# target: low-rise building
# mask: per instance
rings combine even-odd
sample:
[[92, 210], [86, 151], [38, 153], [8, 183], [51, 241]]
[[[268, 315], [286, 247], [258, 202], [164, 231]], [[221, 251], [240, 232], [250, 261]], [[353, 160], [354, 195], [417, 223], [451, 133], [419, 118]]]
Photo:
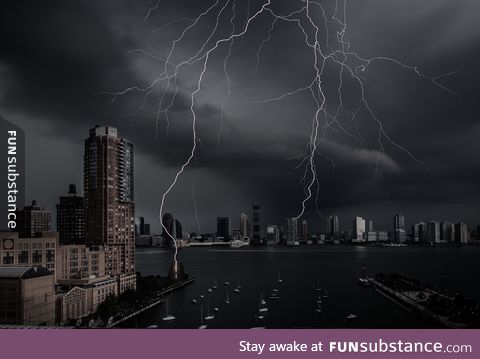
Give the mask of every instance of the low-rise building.
[[102, 246], [96, 247], [88, 247], [85, 245], [63, 245], [58, 247], [56, 252], [57, 260], [57, 279], [60, 280], [90, 278], [91, 276], [100, 277], [105, 276], [105, 252]]
[[0, 266], [30, 266], [39, 265], [51, 271], [56, 279], [56, 252], [58, 245], [58, 232], [40, 232], [38, 237], [26, 238], [20, 238], [18, 233], [14, 232], [0, 232]]
[[6, 266], [0, 268], [0, 323], [4, 324], [21, 325], [54, 325], [55, 321], [55, 283], [54, 276], [50, 271], [43, 267], [39, 266]]

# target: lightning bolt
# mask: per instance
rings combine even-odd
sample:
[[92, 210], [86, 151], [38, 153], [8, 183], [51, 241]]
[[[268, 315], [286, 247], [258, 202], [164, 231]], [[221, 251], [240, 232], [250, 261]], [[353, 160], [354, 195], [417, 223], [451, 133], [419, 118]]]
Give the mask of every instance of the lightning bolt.
[[[426, 163], [419, 159], [407, 148], [391, 136], [367, 99], [366, 80], [363, 75], [369, 68], [380, 62], [390, 63], [406, 71], [414, 73], [419, 79], [429, 82], [443, 91], [454, 93], [439, 81], [457, 72], [454, 71], [436, 76], [430, 76], [419, 70], [417, 66], [408, 65], [401, 61], [390, 57], [378, 56], [370, 58], [363, 57], [351, 49], [351, 45], [345, 38], [348, 31], [347, 12], [347, 0], [336, 0], [333, 13], [326, 10], [322, 2], [313, 0], [298, 0], [300, 6], [288, 14], [279, 14], [272, 6], [272, 0], [265, 0], [250, 16], [250, 2], [248, 2], [246, 19], [237, 31], [236, 24], [236, 0], [216, 1], [194, 18], [181, 18], [171, 21], [152, 31], [159, 31], [172, 24], [186, 22], [190, 23], [171, 44], [167, 56], [163, 58], [141, 49], [131, 51], [149, 57], [163, 63], [163, 72], [146, 86], [132, 86], [116, 92], [102, 92], [112, 96], [112, 103], [120, 97], [134, 92], [143, 94], [143, 99], [132, 116], [143, 110], [154, 89], [158, 87], [162, 88], [155, 123], [155, 137], [158, 131], [158, 125], [163, 116], [167, 124], [167, 132], [169, 124], [168, 113], [172, 108], [179, 89], [177, 80], [182, 68], [198, 63], [201, 65], [194, 89], [189, 91], [192, 140], [189, 154], [162, 196], [159, 212], [160, 223], [173, 242], [175, 248], [174, 261], [177, 262], [178, 249], [176, 241], [164, 226], [162, 219], [166, 199], [196, 155], [197, 144], [201, 143], [197, 133], [197, 98], [203, 87], [203, 81], [209, 66], [209, 61], [220, 46], [227, 46], [226, 54], [223, 60], [223, 71], [227, 85], [226, 91], [221, 104], [219, 130], [217, 136], [219, 145], [223, 128], [225, 106], [231, 94], [231, 78], [228, 71], [229, 60], [232, 54], [232, 48], [236, 39], [243, 41], [251, 23], [262, 15], [271, 18], [271, 25], [257, 48], [254, 75], [257, 76], [262, 51], [266, 43], [271, 40], [276, 25], [280, 23], [291, 24], [302, 36], [302, 44], [311, 52], [311, 78], [302, 86], [285, 92], [273, 97], [256, 100], [252, 103], [264, 104], [283, 100], [294, 95], [306, 96], [313, 105], [310, 132], [305, 148], [298, 156], [300, 162], [296, 168], [305, 168], [300, 182], [304, 185], [305, 196], [301, 202], [297, 220], [305, 214], [307, 204], [314, 198], [317, 211], [322, 217], [318, 204], [320, 189], [317, 172], [317, 160], [325, 160], [331, 163], [333, 171], [337, 165], [333, 158], [321, 152], [319, 147], [326, 139], [329, 131], [341, 132], [365, 148], [366, 144], [359, 130], [358, 116], [361, 111], [365, 112], [378, 129], [377, 136], [378, 155], [375, 172], [378, 173], [381, 157], [385, 152], [385, 142], [409, 156], [411, 160], [427, 168]], [[196, 30], [203, 18], [211, 15], [215, 16], [215, 21], [211, 30], [190, 57], [186, 56], [177, 63], [171, 60], [187, 34]], [[324, 76], [327, 65], [332, 65], [338, 70], [335, 105], [331, 103], [325, 89], [330, 80]], [[354, 109], [346, 108], [344, 101], [343, 89], [348, 85], [346, 78], [356, 84], [355, 88], [358, 92]], [[222, 36], [218, 32], [219, 25], [228, 7], [231, 13], [228, 19], [231, 29], [230, 34]], [[144, 21], [148, 21], [152, 13], [160, 7], [160, 0], [147, 11]], [[192, 193], [195, 209], [195, 215], [198, 226], [197, 206], [192, 185]], [[345, 126], [355, 124], [354, 133]], [[331, 36], [332, 26], [335, 31], [335, 36]], [[169, 93], [173, 85], [173, 94]], [[321, 35], [326, 35], [323, 42]]]

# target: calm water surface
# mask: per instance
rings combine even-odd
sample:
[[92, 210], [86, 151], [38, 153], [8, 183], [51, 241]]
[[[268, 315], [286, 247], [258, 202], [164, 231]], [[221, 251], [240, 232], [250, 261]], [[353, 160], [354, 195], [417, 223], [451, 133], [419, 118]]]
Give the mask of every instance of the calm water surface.
[[[208, 328], [247, 328], [258, 326], [273, 328], [429, 328], [436, 326], [411, 314], [373, 290], [359, 286], [356, 282], [364, 265], [369, 273], [386, 272], [402, 272], [420, 278], [433, 285], [439, 285], [441, 276], [446, 275], [448, 288], [462, 293], [466, 296], [480, 300], [480, 288], [478, 284], [480, 247], [440, 248], [390, 247], [322, 246], [304, 246], [292, 248], [248, 248], [244, 249], [200, 248], [188, 248], [181, 251], [179, 257], [189, 275], [197, 278], [195, 283], [167, 296], [169, 312], [177, 318], [173, 321], [165, 323], [162, 319], [166, 314], [165, 303], [145, 312], [123, 325], [140, 328], [156, 325], [160, 328], [197, 328], [200, 324], [200, 304], [195, 305], [190, 302], [194, 298], [200, 301], [200, 295], [204, 294], [203, 305], [204, 317], [209, 308], [215, 318], [207, 322]], [[166, 276], [172, 259], [172, 252], [155, 248], [136, 248], [136, 268], [144, 275], [159, 275]], [[318, 292], [314, 290], [318, 283], [328, 291], [328, 297], [322, 300], [321, 313], [316, 313]], [[267, 301], [268, 312], [261, 321], [256, 318], [261, 296]], [[272, 301], [267, 298], [274, 288], [278, 289], [280, 298]], [[345, 319], [348, 314], [354, 314], [358, 317], [351, 322]], [[219, 288], [208, 293], [208, 288], [212, 287], [215, 280]], [[238, 282], [242, 285], [240, 293], [233, 292]], [[282, 284], [277, 282], [278, 270], [281, 274]], [[228, 290], [230, 305], [224, 304]], [[220, 309], [217, 313], [213, 313], [213, 307]], [[229, 287], [223, 284], [229, 280]]]

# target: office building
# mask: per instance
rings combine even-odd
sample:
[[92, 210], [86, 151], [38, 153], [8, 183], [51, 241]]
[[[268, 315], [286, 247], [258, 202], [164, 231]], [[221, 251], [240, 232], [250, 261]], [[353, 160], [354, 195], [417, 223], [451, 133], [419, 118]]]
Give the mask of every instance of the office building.
[[6, 267], [0, 267], [0, 323], [13, 325], [40, 326], [54, 325], [55, 321], [55, 282], [54, 275], [48, 270], [41, 266], [8, 266]]
[[413, 241], [416, 243], [427, 243], [427, 224], [424, 222], [420, 222], [416, 224], [415, 224], [412, 229], [412, 233]]
[[175, 228], [175, 221], [173, 215], [170, 213], [165, 213], [162, 217], [162, 236], [165, 240], [166, 245], [169, 247], [173, 245], [173, 241], [176, 237]]
[[58, 233], [54, 232], [49, 232], [37, 233], [37, 236], [32, 238], [19, 238], [19, 234], [15, 232], [2, 232], [0, 235], [0, 266], [41, 266], [49, 270], [54, 276], [56, 280], [56, 251], [58, 247]]
[[406, 241], [405, 220], [404, 215], [400, 213], [401, 214], [396, 214], [393, 219], [393, 233], [394, 237], [393, 240], [398, 243], [402, 243]]
[[440, 223], [440, 241], [443, 243], [453, 243], [455, 239], [454, 236], [455, 232], [454, 230], [455, 228], [453, 223], [447, 222], [445, 221]]
[[361, 217], [358, 216], [354, 218], [353, 222], [353, 226], [352, 231], [353, 229], [353, 234], [352, 240], [357, 241], [363, 241], [365, 237], [366, 227], [365, 223], [366, 224], [365, 220]]
[[230, 223], [230, 218], [228, 217], [217, 217], [217, 230], [216, 234], [217, 240], [224, 241], [229, 241], [230, 239], [231, 228]]
[[124, 281], [127, 277], [130, 282], [130, 287], [134, 288], [136, 284], [135, 263], [134, 212], [134, 157], [133, 144], [117, 135], [117, 128], [102, 126], [97, 126], [89, 131], [89, 137], [85, 140], [84, 163], [84, 184], [87, 225], [87, 232], [86, 241], [87, 245], [103, 246], [106, 252], [105, 269], [107, 275], [112, 275]]
[[36, 233], [47, 232], [52, 231], [52, 212], [44, 209], [43, 207], [38, 206], [36, 201], [33, 199], [31, 206], [25, 206], [23, 210], [17, 211], [17, 226], [16, 231], [19, 233], [20, 237], [30, 238], [35, 237]]
[[328, 217], [327, 222], [327, 239], [331, 240], [335, 240], [338, 239], [340, 234], [339, 229], [339, 220], [337, 215], [332, 215]]
[[239, 226], [240, 234], [240, 239], [242, 240], [246, 240], [249, 238], [248, 223], [248, 217], [245, 213], [241, 213], [240, 216], [240, 228]]
[[456, 223], [454, 226], [454, 238], [455, 243], [462, 244], [467, 244], [469, 241], [470, 237], [468, 229], [468, 226], [464, 223]]
[[307, 243], [308, 237], [308, 224], [306, 220], [302, 220], [300, 230], [299, 236], [300, 234], [300, 240], [303, 244]]
[[298, 229], [297, 222], [298, 222], [296, 217], [290, 217], [292, 218], [287, 218], [286, 241], [286, 245], [297, 245], [299, 244], [298, 237]]
[[252, 209], [252, 229], [251, 244], [258, 245], [263, 244], [263, 241], [261, 231], [260, 209], [260, 205], [257, 204], [253, 204]]
[[183, 239], [183, 230], [181, 222], [179, 220], [175, 219], [175, 234], [176, 234], [175, 238], [181, 240]]
[[436, 244], [440, 243], [440, 226], [438, 222], [432, 221], [427, 224], [427, 242], [431, 244]]
[[56, 271], [57, 275], [57, 280], [63, 280], [78, 279], [94, 277], [101, 277], [105, 275], [105, 252], [103, 247], [88, 247], [84, 245], [63, 245], [57, 247], [56, 253], [57, 265]]
[[280, 233], [277, 225], [267, 225], [266, 228], [266, 242], [268, 246], [272, 246], [277, 245], [280, 243]]
[[83, 197], [77, 195], [76, 187], [74, 184], [70, 184], [67, 196], [61, 196], [60, 201], [57, 205], [57, 230], [59, 234], [59, 243], [64, 245], [75, 244], [84, 244], [86, 240], [85, 204]]

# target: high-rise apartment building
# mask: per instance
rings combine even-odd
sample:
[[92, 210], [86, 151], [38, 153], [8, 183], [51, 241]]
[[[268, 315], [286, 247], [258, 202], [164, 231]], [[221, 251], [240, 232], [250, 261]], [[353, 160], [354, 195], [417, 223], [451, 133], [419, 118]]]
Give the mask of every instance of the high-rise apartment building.
[[76, 187], [74, 184], [70, 184], [67, 196], [61, 196], [60, 201], [57, 205], [57, 230], [59, 234], [59, 241], [61, 245], [80, 244], [84, 244], [86, 239], [85, 203], [83, 197], [77, 195]]
[[105, 264], [106, 274], [116, 276], [127, 287], [135, 287], [135, 264], [134, 260], [135, 250], [134, 225], [134, 193], [133, 189], [134, 173], [134, 157], [133, 144], [125, 139], [118, 137], [116, 128], [104, 126], [97, 126], [90, 130], [89, 137], [85, 140], [84, 163], [84, 184], [87, 226], [86, 244], [91, 245], [103, 245], [106, 253]]

